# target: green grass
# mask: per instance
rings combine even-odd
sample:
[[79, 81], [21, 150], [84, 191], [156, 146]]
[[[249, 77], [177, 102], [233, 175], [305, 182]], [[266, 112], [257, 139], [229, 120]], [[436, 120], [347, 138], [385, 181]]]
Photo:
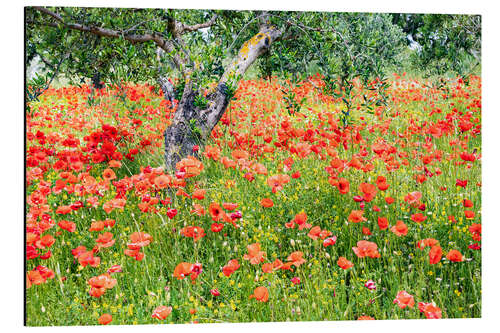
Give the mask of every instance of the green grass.
[[[314, 152], [304, 159], [293, 155], [295, 161], [291, 172], [300, 171], [301, 177], [285, 185], [282, 191], [273, 194], [266, 182], [269, 176], [282, 173], [281, 162], [291, 156], [290, 151], [277, 149], [274, 153], [249, 158], [267, 166], [268, 176], [258, 175], [252, 183], [243, 177], [246, 171], [224, 167], [221, 163], [203, 157], [204, 171], [198, 176], [187, 180], [186, 192], [191, 194], [195, 186], [207, 190], [206, 198], [200, 201], [174, 195], [166, 189], [157, 193], [160, 198], [172, 197], [172, 206], [180, 212], [172, 219], [167, 218], [165, 206], [156, 213], [142, 213], [137, 206], [141, 199], [133, 190], [128, 191], [126, 208], [106, 214], [102, 208], [83, 208], [66, 216], [55, 215], [55, 207], [83, 199], [73, 193], [49, 194], [47, 200], [52, 210], [49, 214], [57, 222], [64, 218], [76, 223], [78, 230], [74, 234], [63, 230], [51, 248], [52, 256], [49, 260], [34, 259], [27, 262], [28, 270], [44, 264], [55, 272], [55, 278], [27, 289], [27, 326], [94, 325], [101, 314], [110, 313], [113, 317], [112, 324], [148, 324], [197, 322], [204, 323], [270, 321], [290, 321], [355, 320], [364, 314], [379, 319], [412, 319], [425, 317], [418, 309], [417, 302], [434, 302], [442, 311], [442, 318], [481, 317], [481, 251], [470, 250], [467, 245], [474, 243], [467, 229], [472, 223], [480, 223], [481, 193], [476, 183], [481, 182], [481, 160], [471, 163], [471, 168], [456, 164], [461, 158], [450, 154], [477, 148], [481, 154], [481, 135], [461, 134], [455, 120], [450, 134], [430, 140], [429, 152], [424, 145], [429, 135], [417, 128], [425, 122], [442, 120], [454, 107], [466, 113], [466, 106], [481, 95], [475, 82], [467, 89], [469, 97], [442, 97], [441, 93], [419, 90], [412, 92], [402, 89], [391, 91], [393, 95], [402, 99], [390, 105], [381, 119], [360, 109], [353, 114], [354, 127], [364, 139], [360, 144], [350, 142], [345, 150], [340, 144], [336, 149], [340, 158], [348, 161], [364, 147], [368, 149], [367, 160], [375, 155], [370, 149], [372, 143], [381, 138], [408, 156], [409, 165], [401, 164], [398, 170], [388, 172], [383, 161], [373, 159], [374, 171], [365, 172], [350, 167], [340, 175], [350, 181], [350, 193], [343, 195], [328, 183], [328, 174], [325, 170], [331, 159], [320, 160]], [[136, 101], [121, 101], [112, 96], [100, 98], [96, 106], [86, 107], [85, 96], [78, 91], [77, 112], [68, 111], [68, 94], [58, 95], [50, 90], [33, 107], [35, 114], [28, 122], [28, 131], [60, 132], [60, 124], [53, 119], [42, 121], [41, 108], [48, 107], [50, 116], [61, 113], [69, 123], [80, 116], [91, 128], [73, 132], [80, 138], [99, 126], [99, 120], [134, 132], [134, 137], [125, 146], [136, 147], [142, 136], [161, 142], [161, 132], [156, 129], [157, 124], [165, 124], [164, 118], [155, 114], [156, 109], [165, 112], [160, 106], [161, 96], [148, 95]], [[275, 114], [280, 121], [288, 118], [295, 128], [304, 128], [309, 121], [312, 128], [328, 128], [317, 116], [335, 111], [336, 105], [321, 102], [313, 92], [301, 112], [309, 118], [290, 117], [280, 103], [273, 109], [261, 111], [280, 98], [271, 90], [261, 85], [259, 89], [244, 84], [227, 113], [243, 128], [220, 124], [221, 140], [235, 142], [230, 129], [247, 136], [258, 124], [274, 125], [273, 142], [277, 140], [279, 121], [273, 123], [268, 116]], [[117, 243], [95, 254], [102, 259], [98, 268], [80, 266], [70, 251], [81, 244], [92, 250], [99, 232], [88, 232], [91, 220], [116, 219], [116, 224], [111, 230]], [[210, 202], [237, 202], [243, 215], [237, 230], [227, 223], [221, 233], [212, 233], [210, 215], [199, 217], [190, 213], [194, 201], [207, 209]], [[252, 265], [243, 258], [248, 245], [259, 241], [269, 263], [280, 258], [284, 263], [291, 252], [302, 251], [307, 262], [292, 271], [262, 272], [261, 265]], [[360, 194], [358, 187], [362, 182], [374, 183], [379, 175], [385, 176], [390, 188], [365, 205], [365, 223], [356, 224], [347, 222], [348, 213], [360, 207], [351, 197]], [[307, 236], [308, 230], [286, 229], [285, 224], [301, 211], [305, 211], [311, 224], [330, 231], [338, 237], [336, 245], [324, 248], [321, 240], [312, 240]], [[161, 166], [162, 145], [150, 151], [141, 151], [133, 161], [123, 160], [123, 166], [115, 171], [118, 179], [140, 173], [140, 166]], [[426, 238], [437, 238], [445, 254], [452, 249], [458, 249], [467, 260], [452, 263], [446, 259], [435, 265], [429, 265], [428, 250], [416, 249], [416, 242]], [[99, 298], [90, 297], [87, 280], [118, 264], [124, 272], [112, 274], [118, 283]], [[416, 168], [423, 165], [421, 159], [412, 157], [414, 149], [418, 155], [442, 150], [444, 158], [432, 162], [428, 169], [440, 168], [443, 174], [430, 177], [421, 185], [415, 181]], [[153, 237], [153, 242], [142, 249], [146, 256], [141, 262], [124, 255], [130, 233], [144, 231]], [[193, 285], [189, 279], [178, 280], [172, 276], [175, 267], [182, 261], [203, 263], [203, 271]], [[410, 221], [410, 215], [420, 211], [407, 205], [403, 197], [413, 191], [421, 191], [427, 220], [420, 224]], [[363, 238], [378, 244], [380, 259], [357, 258], [352, 249]], [[379, 230], [376, 219], [380, 216], [388, 217], [391, 227], [398, 220], [404, 221], [409, 229], [407, 236], [398, 237], [389, 230]], [[400, 290], [405, 290], [415, 297], [415, 308], [401, 309], [392, 302]], [[180, 234], [179, 230], [188, 225], [202, 226], [207, 235], [197, 242]], [[154, 309], [161, 305], [173, 306], [172, 314], [164, 322], [150, 317]], [[269, 289], [269, 301], [264, 303], [248, 298], [259, 285]], [[223, 275], [221, 269], [231, 259], [237, 259], [242, 267], [229, 277]], [[54, 185], [59, 173], [50, 168], [56, 159], [49, 157], [44, 179]], [[466, 220], [462, 200], [474, 201], [475, 220]], [[341, 255], [354, 262], [354, 268], [344, 271], [335, 264]], [[142, 119], [143, 125], [137, 130], [122, 122], [124, 117]], [[95, 164], [89, 173], [99, 180], [106, 164]], [[112, 184], [98, 203], [106, 202], [117, 194]], [[260, 200], [266, 197], [274, 201], [273, 208], [262, 208]], [[231, 158], [231, 148], [222, 141], [222, 155]], [[457, 178], [470, 181], [465, 189], [454, 185]], [[376, 282], [376, 290], [369, 290], [363, 285], [368, 279]], [[27, 187], [28, 195], [40, 185], [35, 181]], [[411, 96], [427, 95], [427, 100], [411, 101]], [[375, 126], [382, 124], [391, 119], [386, 132]], [[396, 201], [390, 206], [385, 203], [385, 196], [392, 196]], [[440, 108], [442, 113], [428, 116], [431, 108]], [[371, 230], [372, 236], [362, 235], [363, 225]], [[480, 117], [480, 108], [473, 108], [473, 118]], [[209, 292], [216, 287], [222, 295], [215, 297]], [[62, 229], [56, 226], [47, 232], [53, 235]], [[293, 276], [301, 279], [299, 286], [291, 283]], [[370, 210], [373, 205], [381, 207], [381, 213]], [[250, 135], [258, 143], [263, 143], [262, 137]], [[28, 148], [39, 145], [34, 140], [28, 142]], [[456, 217], [456, 224], [449, 221], [450, 214]], [[234, 181], [234, 186], [226, 187], [227, 180]], [[256, 123], [251, 122], [251, 114], [257, 115]], [[465, 147], [452, 144], [459, 139]], [[403, 139], [396, 134], [408, 131]], [[55, 150], [66, 149], [57, 143]], [[112, 116], [109, 109], [123, 119]], [[304, 140], [291, 138], [296, 143]], [[400, 163], [404, 158], [395, 156]], [[190, 309], [198, 310], [193, 316]]]

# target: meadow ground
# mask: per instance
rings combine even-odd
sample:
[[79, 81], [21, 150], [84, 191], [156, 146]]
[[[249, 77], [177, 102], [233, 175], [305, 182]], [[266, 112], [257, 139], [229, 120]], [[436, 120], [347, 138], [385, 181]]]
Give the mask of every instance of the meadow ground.
[[[260, 80], [243, 81], [227, 111], [198, 158], [180, 161], [176, 174], [162, 170], [163, 132], [172, 113], [162, 96], [146, 85], [129, 85], [124, 89], [104, 89], [93, 93], [88, 86], [48, 89], [26, 116], [26, 253], [27, 259], [26, 322], [28, 326], [118, 324], [211, 323], [229, 322], [439, 318], [481, 317], [481, 80], [472, 76], [467, 84], [460, 80], [451, 80], [439, 90], [422, 81], [394, 75], [389, 93], [389, 104], [370, 111], [362, 106], [362, 98], [356, 99], [350, 127], [344, 128], [339, 121], [342, 102], [320, 94], [314, 86], [321, 87], [321, 79], [313, 78], [294, 90], [298, 98], [307, 97], [303, 108], [292, 114], [284, 107], [280, 82]], [[370, 96], [374, 91], [357, 87]]]

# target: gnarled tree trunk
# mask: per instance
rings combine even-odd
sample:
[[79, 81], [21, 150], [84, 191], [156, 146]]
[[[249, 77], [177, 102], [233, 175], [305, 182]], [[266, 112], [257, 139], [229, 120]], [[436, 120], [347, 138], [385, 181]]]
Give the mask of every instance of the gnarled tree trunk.
[[181, 100], [178, 105], [171, 125], [165, 130], [165, 160], [167, 169], [174, 170], [177, 162], [190, 155], [197, 157], [198, 152], [192, 149], [197, 145], [201, 151], [204, 145], [209, 138], [212, 131], [223, 115], [232, 97], [228, 91], [228, 84], [235, 87], [250, 65], [261, 55], [268, 50], [272, 43], [282, 35], [281, 31], [264, 24], [256, 35], [243, 44], [237, 56], [230, 64], [219, 81], [216, 90], [207, 96], [208, 107], [204, 109], [199, 109], [193, 104], [198, 92], [193, 89], [192, 83], [186, 84]]

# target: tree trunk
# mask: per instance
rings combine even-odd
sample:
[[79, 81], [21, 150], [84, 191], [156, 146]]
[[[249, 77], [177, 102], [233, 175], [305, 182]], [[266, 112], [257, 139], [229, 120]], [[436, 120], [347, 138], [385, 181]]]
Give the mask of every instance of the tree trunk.
[[[198, 151], [202, 151], [206, 142], [210, 136], [213, 129], [220, 119], [226, 109], [229, 102], [229, 97], [227, 94], [226, 85], [223, 83], [218, 86], [217, 90], [208, 96], [209, 104], [207, 108], [201, 110], [194, 105], [194, 100], [198, 93], [197, 91], [192, 91], [190, 86], [186, 86], [182, 98], [177, 107], [172, 124], [166, 129], [164, 134], [165, 142], [165, 158], [166, 168], [171, 171], [175, 170], [176, 164], [183, 158], [190, 156], [198, 157]], [[193, 149], [196, 145], [199, 149]]]
[[164, 134], [165, 142], [165, 162], [168, 170], [175, 170], [176, 164], [183, 158], [190, 155], [197, 157], [197, 152], [193, 148], [200, 145], [200, 140], [197, 139], [195, 134], [191, 130], [184, 122], [173, 125], [167, 128]]
[[158, 81], [158, 82], [166, 100], [170, 102], [172, 108], [176, 107], [175, 106], [174, 95], [174, 88], [172, 84], [170, 82], [167, 77], [161, 76], [159, 76]]
[[195, 98], [199, 92], [193, 89], [192, 77], [186, 83], [183, 94], [175, 112], [172, 124], [165, 132], [165, 158], [166, 168], [171, 171], [175, 170], [177, 162], [190, 155], [198, 158], [198, 152], [193, 150], [193, 146], [197, 146], [201, 152], [204, 145], [209, 138], [212, 131], [223, 115], [233, 95], [228, 90], [229, 85], [234, 89], [243, 75], [251, 64], [261, 55], [268, 50], [272, 43], [281, 37], [282, 32], [272, 27], [264, 25], [257, 34], [243, 45], [235, 59], [228, 67], [219, 82], [215, 91], [209, 94], [206, 98], [208, 102], [207, 106], [202, 108], [195, 106]]
[[195, 132], [196, 120], [193, 121], [197, 111], [194, 105], [194, 99], [197, 93], [192, 90], [190, 85], [186, 85], [183, 95], [176, 109], [172, 123], [165, 131], [164, 135], [165, 139], [165, 158], [166, 168], [169, 170], [175, 170], [176, 163], [180, 161], [181, 159], [190, 155], [196, 156], [196, 152], [193, 152], [193, 147], [199, 144], [201, 138]]

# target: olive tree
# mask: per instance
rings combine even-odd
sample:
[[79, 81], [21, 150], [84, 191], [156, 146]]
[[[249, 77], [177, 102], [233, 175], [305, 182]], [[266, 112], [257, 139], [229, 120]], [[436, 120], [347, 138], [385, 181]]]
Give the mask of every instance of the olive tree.
[[415, 49], [412, 55], [412, 65], [425, 74], [437, 74], [441, 75], [447, 72], [460, 75], [465, 78], [481, 63], [481, 15], [435, 14], [392, 14], [393, 23], [401, 27], [407, 38], [407, 43]]
[[[365, 81], [383, 74], [384, 68], [394, 61], [404, 42], [404, 35], [399, 27], [393, 24], [390, 14], [306, 12], [149, 9], [47, 7], [28, 7], [26, 11], [26, 56], [28, 60], [38, 55], [48, 70], [51, 78], [59, 72], [75, 82], [89, 77], [97, 89], [103, 82], [142, 81], [155, 81], [162, 89], [165, 97], [175, 109], [171, 124], [165, 131], [165, 160], [167, 168], [173, 169], [178, 161], [185, 156], [197, 154], [192, 147], [204, 144], [223, 115], [240, 81], [251, 65], [260, 58], [258, 67], [265, 76], [274, 73], [283, 75], [296, 74], [303, 77], [309, 64], [314, 63], [323, 75], [326, 83], [323, 93], [340, 94], [347, 106], [344, 116], [348, 117], [350, 109], [350, 80], [358, 76]], [[168, 79], [175, 76], [179, 78], [175, 83]], [[41, 89], [34, 93], [35, 98]]]

